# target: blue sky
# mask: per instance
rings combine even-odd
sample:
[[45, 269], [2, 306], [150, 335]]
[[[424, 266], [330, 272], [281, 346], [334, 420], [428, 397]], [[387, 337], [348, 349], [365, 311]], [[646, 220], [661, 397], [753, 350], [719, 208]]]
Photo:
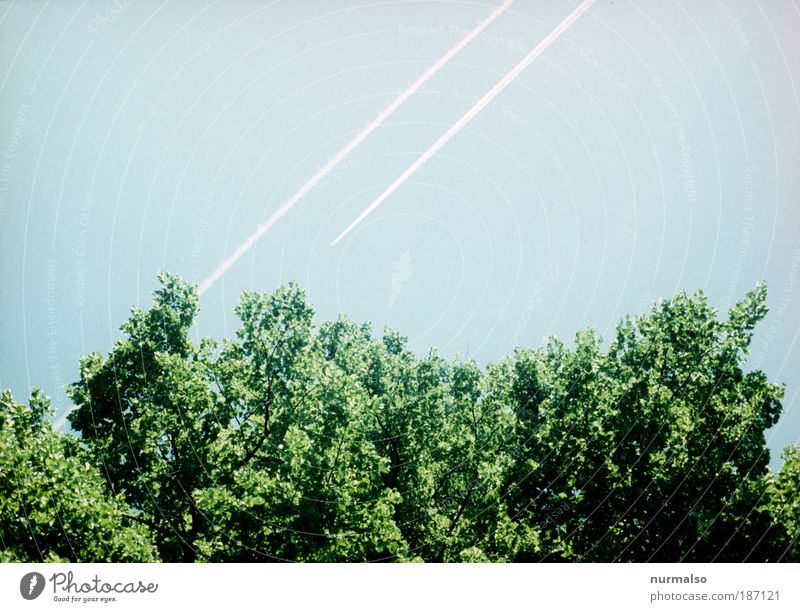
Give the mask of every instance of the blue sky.
[[[787, 387], [784, 416], [768, 437], [773, 452], [800, 439], [800, 308], [800, 101], [800, 16], [789, 2], [598, 2], [391, 198], [334, 249], [329, 244], [386, 187], [574, 8], [575, 3], [518, 1], [429, 81], [204, 295], [196, 334], [220, 337], [236, 329], [233, 307], [243, 289], [269, 290], [294, 278], [306, 287], [320, 322], [342, 313], [405, 332], [419, 353], [434, 345], [445, 355], [461, 353], [487, 364], [519, 346], [538, 346], [548, 334], [570, 339], [576, 330], [592, 325], [607, 339], [624, 313], [644, 311], [658, 298], [702, 288], [722, 312], [763, 278], [768, 282], [770, 313], [755, 337], [750, 363]], [[78, 355], [108, 350], [133, 305], [147, 307], [160, 268], [199, 282], [353, 136], [496, 5], [483, 2], [223, 2], [161, 3], [105, 2], [1, 2], [0, 7], [0, 383], [22, 399], [36, 385], [50, 394], [61, 417], [70, 406], [62, 387], [77, 377]]]

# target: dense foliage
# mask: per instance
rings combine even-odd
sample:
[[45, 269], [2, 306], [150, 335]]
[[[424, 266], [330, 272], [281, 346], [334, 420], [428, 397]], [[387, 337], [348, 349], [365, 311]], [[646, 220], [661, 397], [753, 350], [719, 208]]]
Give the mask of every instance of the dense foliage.
[[47, 417], [51, 416], [49, 402], [35, 390], [28, 408], [13, 401], [10, 393], [4, 392], [0, 399], [0, 561], [154, 561], [159, 558], [146, 528], [124, 519], [129, 510], [121, 496], [113, 496], [108, 492], [105, 480], [97, 469], [91, 465], [92, 459], [75, 437], [54, 432]]
[[786, 449], [781, 471], [770, 472], [764, 432], [780, 417], [782, 391], [761, 372], [744, 372], [743, 366], [754, 327], [766, 314], [766, 290], [760, 284], [721, 320], [701, 292], [660, 302], [646, 315], [623, 319], [608, 346], [592, 330], [578, 333], [571, 346], [553, 338], [537, 350], [523, 349], [484, 370], [471, 361], [411, 354], [403, 336], [386, 329], [381, 336], [343, 316], [316, 327], [304, 293], [294, 284], [267, 294], [245, 292], [236, 311], [241, 324], [232, 340], [191, 342], [189, 333], [199, 307], [195, 288], [165, 273], [150, 311], [134, 311], [107, 357], [95, 353], [81, 360], [80, 380], [68, 389], [76, 407], [69, 420], [81, 438], [53, 432], [45, 421], [46, 401], [35, 393], [28, 410], [3, 395], [0, 421], [0, 523], [4, 560], [72, 559], [76, 560], [251, 561], [800, 561], [800, 446]]

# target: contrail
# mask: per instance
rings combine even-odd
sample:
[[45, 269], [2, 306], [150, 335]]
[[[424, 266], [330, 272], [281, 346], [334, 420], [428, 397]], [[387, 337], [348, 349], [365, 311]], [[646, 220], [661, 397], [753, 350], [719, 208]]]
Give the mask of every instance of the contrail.
[[384, 110], [339, 151], [320, 169], [293, 195], [287, 200], [264, 222], [228, 257], [217, 267], [213, 273], [200, 283], [198, 293], [202, 294], [214, 284], [228, 269], [256, 244], [261, 237], [300, 200], [311, 190], [367, 137], [375, 130], [406, 101], [427, 81], [468, 44], [472, 41], [510, 6], [514, 0], [505, 0], [491, 12], [491, 13], [435, 63], [431, 66]]
[[334, 246], [395, 191], [486, 106], [526, 68], [529, 64], [545, 50], [589, 8], [595, 0], [585, 0], [545, 38], [448, 130], [406, 170], [351, 223], [330, 245]]

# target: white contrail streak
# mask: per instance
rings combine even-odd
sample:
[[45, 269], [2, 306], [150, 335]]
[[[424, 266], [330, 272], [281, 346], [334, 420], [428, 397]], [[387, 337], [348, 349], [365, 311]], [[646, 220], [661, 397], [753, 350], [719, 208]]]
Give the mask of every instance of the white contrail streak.
[[334, 246], [395, 191], [486, 106], [526, 68], [529, 64], [545, 50], [576, 20], [591, 6], [595, 0], [585, 0], [545, 38], [449, 129], [406, 170], [351, 223], [330, 245]]
[[287, 200], [265, 221], [228, 257], [205, 279], [199, 284], [199, 293], [202, 294], [208, 289], [233, 265], [248, 251], [252, 248], [264, 234], [348, 155], [419, 89], [427, 81], [506, 10], [515, 0], [505, 0], [491, 12], [491, 13], [407, 88], [396, 99], [339, 151], [321, 168], [294, 194]]

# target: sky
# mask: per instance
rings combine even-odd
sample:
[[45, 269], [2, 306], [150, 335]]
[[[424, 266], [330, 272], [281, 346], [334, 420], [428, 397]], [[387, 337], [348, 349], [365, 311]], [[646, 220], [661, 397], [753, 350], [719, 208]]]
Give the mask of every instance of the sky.
[[[462, 355], [487, 365], [520, 347], [537, 347], [551, 334], [567, 340], [591, 324], [608, 341], [622, 316], [646, 311], [660, 298], [702, 289], [722, 314], [760, 280], [768, 281], [770, 312], [756, 332], [747, 368], [763, 369], [771, 381], [787, 384], [783, 417], [767, 434], [774, 467], [784, 446], [800, 440], [800, 91], [800, 15], [794, 2], [599, 0], [429, 161], [337, 246], [330, 244], [365, 208], [577, 6], [576, 2], [518, 0], [425, 84], [280, 220], [204, 294], [194, 336], [229, 337], [238, 325], [232, 310], [243, 290], [269, 291], [293, 279], [305, 287], [319, 322], [344, 314], [403, 332], [419, 355], [434, 345], [444, 356]], [[52, 398], [59, 426], [71, 405], [63, 387], [77, 379], [79, 355], [108, 351], [133, 306], [148, 307], [159, 270], [168, 270], [199, 284], [344, 145], [501, 1], [205, 1], [201, 2], [0, 1], [0, 385], [22, 400], [37, 386]]]

